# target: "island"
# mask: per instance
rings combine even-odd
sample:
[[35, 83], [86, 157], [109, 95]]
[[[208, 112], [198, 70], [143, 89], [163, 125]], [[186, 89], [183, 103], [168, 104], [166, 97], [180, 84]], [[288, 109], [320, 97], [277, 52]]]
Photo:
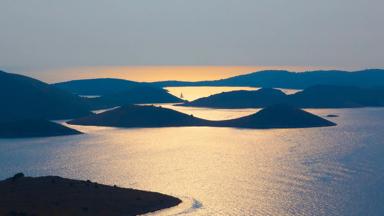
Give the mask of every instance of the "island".
[[380, 107], [384, 106], [384, 89], [379, 87], [371, 88], [366, 88], [351, 86], [315, 85], [291, 95], [286, 95], [281, 91], [276, 89], [264, 88], [252, 91], [238, 91], [226, 92], [209, 96], [210, 97], [200, 98], [190, 102], [186, 102], [177, 105], [180, 106], [206, 107], [211, 108], [261, 108], [266, 107], [272, 104], [285, 103], [295, 107], [304, 108], [345, 108], [368, 107]]
[[51, 121], [38, 119], [39, 120], [22, 120], [10, 121], [0, 122], [0, 138], [17, 138], [38, 137], [44, 137], [57, 136], [72, 135], [81, 134], [81, 132]]
[[171, 109], [163, 108], [159, 106], [149, 105], [142, 106], [138, 105], [127, 105], [118, 108], [97, 114], [71, 120], [66, 123], [76, 125], [101, 126], [120, 127], [130, 128], [141, 127], [169, 127], [192, 126], [205, 126], [210, 124], [210, 121], [194, 117], [194, 116], [185, 114]]
[[46, 216], [55, 215], [59, 216], [72, 215], [106, 215], [111, 216], [132, 215], [136, 215], [148, 213], [176, 206], [181, 203], [181, 200], [175, 197], [158, 193], [125, 188], [100, 184], [95, 182], [69, 179], [56, 176], [32, 177], [25, 177], [23, 173], [19, 173], [14, 176], [0, 182], [0, 215], [33, 215]]
[[269, 88], [262, 88], [258, 90], [239, 90], [221, 93], [212, 95], [207, 97], [200, 98], [190, 102], [185, 102], [181, 104], [177, 104], [177, 106], [205, 107], [214, 108], [260, 108], [269, 106], [275, 104], [279, 103], [283, 103], [286, 99], [287, 95], [283, 92], [281, 90]]
[[148, 84], [127, 80], [122, 79], [110, 78], [98, 78], [94, 79], [88, 79], [74, 80], [68, 81], [52, 84], [53, 86], [78, 95], [98, 95], [98, 96], [118, 93], [126, 90], [130, 88], [135, 87], [143, 86]]
[[318, 127], [335, 126], [336, 124], [320, 117], [300, 109], [284, 104], [276, 104], [263, 109], [255, 114], [231, 120], [213, 121], [199, 118], [170, 109], [154, 106], [148, 106], [130, 105], [121, 107], [98, 114], [80, 118], [69, 121], [68, 124], [78, 125], [99, 126], [134, 128], [174, 127], [191, 126], [199, 126], [222, 127], [265, 129], [270, 128], [299, 128]]
[[277, 104], [265, 108], [254, 114], [236, 119], [223, 121], [220, 122], [221, 126], [226, 126], [230, 127], [264, 129], [283, 128], [303, 128], [320, 127], [335, 126], [336, 124], [332, 122], [308, 112], [301, 109], [295, 108], [289, 105], [285, 104]]
[[78, 118], [79, 117], [91, 114], [89, 108], [78, 96], [66, 91], [59, 89], [48, 84], [32, 78], [20, 75], [0, 71], [0, 99], [1, 103], [0, 110], [0, 121], [10, 121], [24, 119], [43, 119], [52, 120]]
[[161, 88], [149, 86], [142, 86], [138, 86], [128, 87], [123, 91], [117, 93], [102, 95], [104, 96], [89, 98], [84, 98], [88, 105], [91, 109], [95, 110], [112, 108], [118, 106], [133, 104], [143, 104], [166, 103], [180, 103], [185, 101], [171, 94], [166, 90]]

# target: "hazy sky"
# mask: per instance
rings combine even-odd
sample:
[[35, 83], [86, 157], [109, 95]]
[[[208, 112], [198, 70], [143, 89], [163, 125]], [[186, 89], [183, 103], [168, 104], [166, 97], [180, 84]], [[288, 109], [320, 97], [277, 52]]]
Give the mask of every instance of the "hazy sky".
[[85, 66], [175, 65], [234, 65], [253, 66], [257, 65], [270, 66], [310, 66], [331, 67], [384, 68], [384, 0], [151, 0], [13, 0], [0, 0], [0, 68], [19, 71], [37, 70], [45, 68], [69, 68]]

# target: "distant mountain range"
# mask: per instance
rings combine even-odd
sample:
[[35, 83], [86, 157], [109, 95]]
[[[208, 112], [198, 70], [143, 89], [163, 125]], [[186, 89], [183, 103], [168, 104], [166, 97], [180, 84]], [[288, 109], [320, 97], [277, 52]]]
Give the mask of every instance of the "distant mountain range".
[[384, 86], [384, 69], [370, 69], [368, 70], [364, 70], [351, 72], [336, 70], [320, 71], [298, 72], [292, 72], [281, 70], [269, 70], [251, 73], [247, 74], [224, 79], [211, 81], [188, 82], [178, 81], [164, 81], [151, 83], [151, 84], [162, 87], [181, 86], [243, 86], [258, 87], [281, 88], [302, 89], [316, 85], [334, 85], [368, 87]]
[[263, 88], [259, 90], [251, 91], [239, 91], [225, 92], [207, 97], [197, 99], [193, 101], [184, 103], [178, 105], [181, 106], [205, 107], [214, 108], [261, 108], [280, 103], [285, 103], [296, 107], [305, 108], [343, 108], [366, 107], [373, 107], [384, 106], [384, 88], [367, 88], [343, 86], [319, 85], [310, 87], [291, 95], [286, 95], [280, 90], [267, 88]]
[[212, 121], [199, 118], [170, 109], [153, 106], [136, 106], [138, 105], [125, 106], [98, 114], [77, 119], [72, 120], [67, 123], [72, 124], [79, 125], [102, 126], [134, 128], [163, 127], [201, 126], [220, 127], [251, 128], [258, 128], [262, 129], [267, 128], [299, 128], [316, 127], [333, 126], [337, 124], [302, 110], [285, 105], [280, 104], [268, 107], [254, 114], [236, 119], [220, 121]]
[[257, 87], [280, 88], [302, 89], [316, 85], [333, 85], [346, 86], [371, 87], [384, 86], [384, 69], [368, 69], [364, 70], [350, 72], [337, 70], [298, 72], [291, 72], [283, 70], [268, 70], [251, 73], [218, 80], [190, 82], [184, 81], [170, 81], [148, 82], [137, 82], [120, 79], [97, 79], [75, 80], [53, 84], [55, 86], [79, 95], [102, 95], [120, 92], [127, 88], [134, 86], [150, 85], [160, 87], [195, 86], [236, 86]]

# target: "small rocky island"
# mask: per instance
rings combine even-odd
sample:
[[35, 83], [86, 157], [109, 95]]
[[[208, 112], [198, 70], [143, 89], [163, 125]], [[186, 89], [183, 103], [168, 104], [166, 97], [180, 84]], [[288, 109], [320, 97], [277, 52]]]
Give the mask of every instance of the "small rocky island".
[[158, 193], [131, 189], [122, 188], [115, 186], [110, 186], [99, 184], [95, 182], [68, 179], [55, 176], [37, 177], [24, 177], [24, 174], [20, 173], [13, 177], [0, 182], [0, 215], [37, 215], [41, 216], [92, 215], [121, 216], [122, 215], [135, 215], [148, 213], [176, 206], [181, 203], [180, 199], [170, 196]]
[[265, 129], [268, 128], [300, 128], [317, 127], [334, 126], [336, 124], [320, 117], [300, 109], [292, 107], [288, 105], [280, 104], [267, 107], [256, 113], [251, 115], [231, 120], [213, 121], [199, 118], [170, 109], [153, 106], [143, 106], [133, 105], [125, 106], [98, 114], [72, 120], [67, 123], [77, 125], [103, 126], [133, 128], [168, 127], [197, 126], [224, 127]]

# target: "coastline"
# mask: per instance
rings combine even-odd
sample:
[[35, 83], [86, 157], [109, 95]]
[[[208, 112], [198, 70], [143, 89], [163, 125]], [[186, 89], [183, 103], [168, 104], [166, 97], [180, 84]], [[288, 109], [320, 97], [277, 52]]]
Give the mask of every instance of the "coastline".
[[119, 187], [115, 185], [113, 186], [99, 184], [95, 182], [69, 179], [56, 176], [32, 177], [25, 177], [21, 172], [13, 177], [0, 181], [0, 211], [0, 215], [84, 215], [138, 215], [145, 214], [165, 209], [179, 205], [182, 201], [178, 198], [163, 194], [158, 193]]

